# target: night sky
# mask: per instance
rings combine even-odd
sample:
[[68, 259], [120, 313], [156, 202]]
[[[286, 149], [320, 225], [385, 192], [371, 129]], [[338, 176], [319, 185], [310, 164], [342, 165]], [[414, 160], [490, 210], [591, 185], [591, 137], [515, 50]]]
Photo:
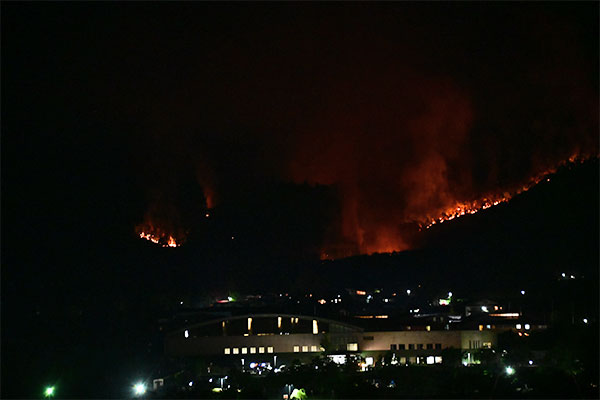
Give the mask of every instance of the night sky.
[[[598, 260], [598, 3], [280, 3], [162, 3], [4, 3], [2, 7], [2, 360], [3, 396], [33, 396], [46, 377], [80, 363], [79, 379], [117, 386], [129, 376], [106, 377], [94, 369], [120, 362], [124, 371], [136, 363], [137, 340], [162, 298], [199, 288], [208, 295], [230, 287], [247, 290], [250, 284], [267, 291], [284, 277], [320, 269], [320, 257], [407, 250], [399, 255], [397, 269], [409, 280], [448, 258], [455, 268], [479, 268], [495, 259], [489, 273], [498, 278], [507, 264], [518, 270], [534, 260], [528, 245], [548, 263], [559, 260], [594, 270]], [[473, 201], [491, 193], [507, 193], [574, 155], [588, 162], [560, 169], [558, 178], [495, 209], [421, 232], [417, 226], [456, 202]], [[149, 226], [175, 236], [183, 246], [165, 250], [140, 239], [136, 227]]]

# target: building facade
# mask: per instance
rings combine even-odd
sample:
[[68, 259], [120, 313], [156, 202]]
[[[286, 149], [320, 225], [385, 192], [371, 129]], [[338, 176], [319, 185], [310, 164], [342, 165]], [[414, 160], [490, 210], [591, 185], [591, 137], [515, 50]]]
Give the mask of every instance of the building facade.
[[440, 363], [443, 349], [475, 350], [494, 347], [496, 343], [496, 333], [492, 330], [430, 330], [430, 326], [423, 329], [392, 331], [366, 331], [357, 326], [319, 317], [283, 314], [254, 314], [217, 319], [189, 326], [170, 333], [166, 336], [165, 349], [167, 355], [179, 357], [204, 357], [228, 364], [246, 365], [251, 362], [268, 362], [277, 365], [277, 358], [281, 362], [289, 362], [294, 359], [305, 361], [315, 357], [326, 351], [329, 354], [355, 354], [373, 360], [379, 360], [390, 353], [395, 361], [403, 364], [418, 363]]

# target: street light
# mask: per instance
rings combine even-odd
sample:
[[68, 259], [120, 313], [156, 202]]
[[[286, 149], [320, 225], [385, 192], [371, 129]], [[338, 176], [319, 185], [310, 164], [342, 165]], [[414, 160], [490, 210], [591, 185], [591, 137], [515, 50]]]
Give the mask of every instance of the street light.
[[509, 366], [505, 368], [505, 371], [508, 376], [509, 374], [509, 376], [514, 374], [515, 373], [515, 369]]
[[47, 397], [53, 397], [55, 393], [55, 387], [53, 386], [49, 386], [45, 388], [44, 392], [44, 396]]
[[140, 396], [144, 394], [146, 392], [146, 388], [144, 384], [140, 382], [133, 385], [133, 391], [136, 396]]

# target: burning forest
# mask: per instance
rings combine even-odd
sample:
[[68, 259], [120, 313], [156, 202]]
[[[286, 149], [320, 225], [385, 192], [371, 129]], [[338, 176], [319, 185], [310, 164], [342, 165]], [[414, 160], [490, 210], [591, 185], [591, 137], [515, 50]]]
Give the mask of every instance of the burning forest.
[[[335, 23], [325, 23], [310, 12], [267, 30], [246, 31], [242, 25], [232, 30], [230, 41], [206, 41], [203, 52], [212, 63], [201, 63], [199, 57], [180, 51], [171, 62], [196, 65], [198, 69], [182, 70], [177, 84], [156, 88], [130, 112], [144, 122], [134, 140], [142, 164], [157, 160], [141, 172], [152, 188], [148, 193], [149, 212], [135, 232], [142, 238], [167, 247], [179, 246], [200, 221], [180, 216], [191, 208], [203, 215], [207, 210], [237, 203], [242, 210], [250, 197], [262, 195], [263, 188], [276, 182], [329, 187], [336, 195], [328, 216], [319, 222], [322, 233], [316, 240], [323, 258], [407, 250], [417, 246], [414, 237], [420, 230], [506, 202], [547, 178], [561, 166], [598, 157], [598, 115], [597, 78], [585, 31], [549, 9], [542, 13], [507, 11], [515, 44], [504, 41], [506, 24], [495, 24], [496, 14], [490, 9], [478, 18], [489, 23], [458, 29], [450, 18], [440, 17], [416, 26], [391, 19], [385, 7], [372, 9], [365, 19], [357, 8], [340, 13]], [[203, 194], [194, 202], [172, 199], [164, 193], [186, 193], [179, 185], [183, 170], [194, 176], [194, 184]], [[409, 20], [414, 10], [402, 6], [401, 19]], [[279, 41], [272, 38], [271, 29], [286, 31]], [[441, 28], [453, 30], [454, 35], [435, 35]], [[526, 60], [518, 65], [506, 61], [516, 57]], [[153, 54], [154, 48], [141, 47], [141, 53]], [[359, 14], [363, 31], [354, 29]], [[298, 29], [309, 22], [312, 30]], [[289, 231], [302, 230], [302, 226], [290, 227]], [[458, 8], [448, 11], [460, 15]], [[198, 76], [213, 76], [205, 81]]]

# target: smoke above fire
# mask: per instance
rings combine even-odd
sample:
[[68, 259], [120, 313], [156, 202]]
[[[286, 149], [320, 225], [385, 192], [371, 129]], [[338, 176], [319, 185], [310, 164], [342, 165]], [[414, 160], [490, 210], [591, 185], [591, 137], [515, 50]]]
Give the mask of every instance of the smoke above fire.
[[[274, 20], [258, 12], [253, 23], [239, 22], [224, 39], [202, 36], [202, 56], [190, 55], [190, 48], [172, 47], [179, 56], [170, 62], [191, 66], [183, 69], [176, 83], [156, 90], [160, 105], [151, 104], [142, 116], [152, 137], [144, 136], [145, 145], [177, 167], [161, 168], [148, 197], [149, 209], [136, 231], [142, 237], [168, 245], [170, 238], [180, 245], [194, 224], [181, 215], [183, 209], [196, 208], [201, 213], [225, 203], [243, 204], [247, 195], [271, 181], [327, 186], [336, 190], [335, 212], [324, 224], [321, 257], [339, 257], [362, 253], [399, 251], [414, 248], [416, 231], [505, 202], [544, 179], [562, 165], [598, 156], [597, 37], [590, 40], [589, 20], [582, 24], [567, 12], [533, 7], [517, 11], [502, 7], [503, 19], [489, 6], [473, 24], [459, 25], [451, 16], [458, 18], [465, 9], [446, 10], [450, 17], [434, 16], [408, 5], [393, 7], [364, 7], [313, 9], [298, 17], [284, 7]], [[203, 194], [197, 202], [182, 207], [182, 170], [187, 172]], [[153, 44], [169, 44], [162, 37]]]

